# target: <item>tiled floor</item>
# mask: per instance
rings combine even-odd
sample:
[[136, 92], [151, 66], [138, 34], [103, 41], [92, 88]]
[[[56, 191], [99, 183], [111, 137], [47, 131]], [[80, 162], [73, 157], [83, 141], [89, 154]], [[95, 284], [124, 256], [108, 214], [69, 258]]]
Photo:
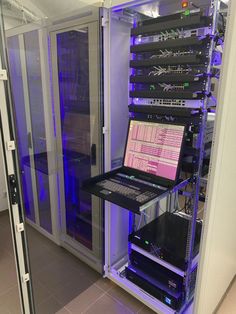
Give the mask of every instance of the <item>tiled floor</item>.
[[35, 302], [37, 313], [43, 314], [50, 313], [54, 313], [60, 309], [96, 282], [100, 277], [100, 275], [62, 248], [59, 247], [33, 229], [34, 228], [28, 226], [27, 230], [29, 246], [33, 284], [33, 288], [35, 296]]
[[[103, 278], [93, 270], [66, 251], [53, 243], [40, 234], [31, 227], [27, 227], [28, 238], [31, 258], [31, 265], [33, 277], [33, 284], [37, 314], [77, 314], [81, 313], [96, 314], [122, 314], [129, 313], [150, 314], [154, 313], [140, 302], [109, 281]], [[0, 213], [0, 300], [0, 314], [20, 314], [20, 308], [11, 238], [9, 220], [8, 215]], [[236, 291], [236, 282], [235, 282], [218, 312], [218, 314], [236, 314], [236, 303], [235, 299]]]
[[12, 241], [10, 229], [10, 225], [9, 218], [6, 214], [1, 212], [0, 215], [0, 314], [18, 314], [20, 311], [20, 303], [18, 294], [18, 290], [16, 273], [15, 262], [13, 252]]
[[[110, 313], [153, 313], [141, 303], [107, 280], [103, 278], [96, 272], [62, 248], [59, 247], [36, 231], [31, 227], [27, 226], [28, 245], [29, 245], [32, 274], [33, 280], [33, 288], [35, 297], [36, 313], [39, 314], [70, 313]], [[17, 287], [17, 282], [10, 229], [9, 218], [7, 213], [0, 213], [0, 314], [20, 314], [20, 306]]]
[[217, 312], [217, 314], [235, 314], [236, 312], [236, 278], [233, 283], [225, 297], [222, 303]]

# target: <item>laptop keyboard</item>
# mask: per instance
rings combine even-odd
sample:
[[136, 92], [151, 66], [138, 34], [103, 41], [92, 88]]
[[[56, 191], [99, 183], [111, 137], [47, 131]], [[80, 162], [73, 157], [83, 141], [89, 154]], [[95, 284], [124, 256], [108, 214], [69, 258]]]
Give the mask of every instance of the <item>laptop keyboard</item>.
[[141, 203], [153, 198], [158, 195], [155, 194], [155, 193], [147, 191], [143, 193], [136, 187], [132, 188], [125, 185], [122, 185], [122, 183], [117, 183], [116, 184], [117, 180], [104, 180], [98, 183], [97, 184], [97, 185], [102, 187], [105, 189], [122, 195], [133, 200], [135, 200]]

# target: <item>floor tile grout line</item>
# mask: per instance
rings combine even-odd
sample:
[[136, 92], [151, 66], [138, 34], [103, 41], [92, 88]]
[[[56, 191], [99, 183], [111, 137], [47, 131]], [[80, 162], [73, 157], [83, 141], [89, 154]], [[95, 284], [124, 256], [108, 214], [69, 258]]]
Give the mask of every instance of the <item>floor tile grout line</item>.
[[107, 293], [109, 291], [114, 287], [110, 287], [110, 288], [106, 290], [101, 287], [95, 282], [94, 285], [101, 290]]
[[100, 299], [104, 296], [105, 296], [106, 293], [105, 292], [103, 293], [95, 300], [91, 303], [90, 304], [89, 306], [84, 309], [85, 310], [81, 312], [81, 314], [86, 313], [89, 308], [93, 305]]
[[[106, 291], [100, 287], [95, 283], [90, 286], [91, 287], [93, 285], [95, 285], [97, 289], [98, 288], [102, 293], [102, 295], [101, 295], [96, 299], [87, 307], [86, 308], [85, 310], [87, 310], [90, 306], [91, 305], [97, 302], [98, 299], [106, 294]], [[65, 308], [69, 313], [72, 313], [67, 306], [69, 303], [74, 301], [75, 303], [77, 302], [73, 300], [77, 298], [74, 298], [74, 299], [70, 301], [70, 302], [65, 305], [62, 305], [64, 309]], [[60, 302], [56, 296], [55, 295], [51, 295], [58, 301], [59, 304]], [[87, 289], [83, 291], [84, 292], [81, 293], [86, 292]], [[77, 297], [80, 295], [79, 293]]]
[[[111, 295], [108, 293], [111, 289], [110, 288], [107, 292], [108, 295], [113, 298], [113, 300], [117, 301], [117, 302], [122, 304], [123, 306], [125, 304], [120, 303], [122, 302], [116, 298], [116, 297]], [[140, 308], [137, 310], [139, 311], [144, 307], [143, 303]], [[132, 295], [128, 294], [124, 289], [124, 293], [125, 292], [130, 296]], [[139, 301], [140, 302], [139, 300], [135, 298], [135, 301]], [[127, 308], [128, 306], [125, 305]]]
[[65, 305], [63, 308], [64, 309], [69, 313], [74, 313], [72, 312], [67, 308], [66, 307]]
[[89, 308], [90, 309], [92, 306], [93, 305], [96, 303], [97, 303], [97, 301], [103, 298], [106, 294], [106, 292], [104, 292], [104, 293], [100, 295], [101, 296], [97, 298], [96, 301], [92, 302], [89, 306], [84, 309], [85, 310], [80, 313], [83, 314], [87, 312]]
[[119, 300], [113, 296], [111, 295], [107, 292], [106, 294], [116, 302], [126, 308], [127, 308], [127, 310], [131, 313], [135, 313], [135, 312], [131, 310], [128, 306], [124, 304]]

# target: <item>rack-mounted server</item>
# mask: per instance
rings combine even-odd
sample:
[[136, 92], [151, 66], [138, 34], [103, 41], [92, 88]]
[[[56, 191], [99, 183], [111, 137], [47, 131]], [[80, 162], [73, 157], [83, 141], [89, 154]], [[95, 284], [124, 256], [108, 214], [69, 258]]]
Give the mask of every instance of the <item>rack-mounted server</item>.
[[207, 59], [205, 55], [203, 55], [196, 53], [197, 54], [190, 55], [165, 57], [161, 58], [156, 57], [143, 60], [131, 60], [130, 63], [130, 67], [133, 68], [140, 68], [151, 67], [161, 65], [202, 65]]
[[203, 49], [204, 47], [206, 48], [210, 41], [210, 37], [208, 36], [202, 39], [203, 38], [199, 38], [196, 36], [188, 38], [183, 38], [171, 39], [159, 42], [154, 42], [135, 45], [132, 45], [129, 52], [134, 53], [150, 52], [157, 51], [163, 49], [170, 49], [178, 50], [182, 48], [188, 49], [193, 48], [199, 48]]
[[[186, 257], [187, 243], [186, 241], [188, 233], [189, 221], [177, 215], [166, 212], [142, 228], [134, 232], [129, 235], [129, 242], [137, 246], [175, 266], [185, 271], [186, 269]], [[200, 240], [201, 234], [201, 224], [202, 223], [198, 222], [196, 228], [195, 240], [194, 247], [194, 257], [198, 254]]]
[[202, 75], [184, 74], [179, 74], [175, 74], [155, 75], [131, 75], [130, 78], [130, 83], [142, 83], [146, 84], [157, 83], [186, 83], [184, 82], [191, 83], [203, 83], [206, 81], [206, 77]]
[[203, 91], [196, 92], [186, 91], [171, 91], [167, 92], [161, 91], [157, 91], [139, 90], [133, 90], [135, 91], [130, 91], [130, 97], [139, 98], [153, 98], [172, 99], [195, 100], [203, 99], [204, 97], [205, 96]]

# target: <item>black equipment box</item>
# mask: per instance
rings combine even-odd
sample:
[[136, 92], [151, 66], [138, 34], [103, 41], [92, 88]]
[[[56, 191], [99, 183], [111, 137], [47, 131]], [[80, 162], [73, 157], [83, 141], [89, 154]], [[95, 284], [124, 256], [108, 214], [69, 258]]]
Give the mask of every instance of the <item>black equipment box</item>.
[[[190, 221], [176, 214], [166, 212], [142, 228], [134, 232], [129, 235], [129, 240], [130, 242], [147, 251], [157, 257], [162, 259], [167, 262], [185, 271], [187, 266], [186, 261], [186, 253], [187, 245], [188, 229]], [[201, 234], [201, 230], [202, 224], [198, 221], [196, 225], [195, 242], [194, 241], [193, 255], [195, 256], [198, 254]]]

